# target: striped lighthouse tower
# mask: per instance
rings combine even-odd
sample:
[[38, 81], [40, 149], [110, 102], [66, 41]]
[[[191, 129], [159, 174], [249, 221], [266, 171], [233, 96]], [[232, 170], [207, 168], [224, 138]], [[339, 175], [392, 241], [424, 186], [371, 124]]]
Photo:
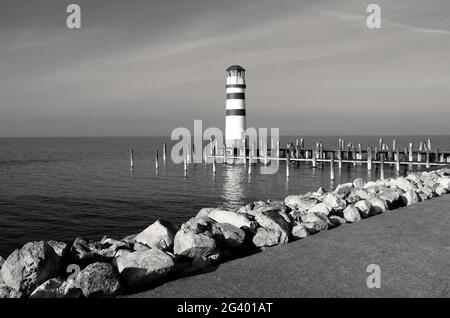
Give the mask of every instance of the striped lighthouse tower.
[[245, 81], [245, 69], [238, 65], [233, 65], [226, 69], [227, 76], [226, 83], [226, 115], [225, 136], [227, 148], [237, 148], [241, 147], [241, 138], [246, 129], [245, 91], [246, 86]]

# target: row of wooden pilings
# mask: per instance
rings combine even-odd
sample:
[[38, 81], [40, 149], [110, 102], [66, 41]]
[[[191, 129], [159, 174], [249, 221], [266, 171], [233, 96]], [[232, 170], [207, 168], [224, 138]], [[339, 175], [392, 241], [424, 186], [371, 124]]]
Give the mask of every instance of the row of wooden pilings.
[[[339, 139], [337, 149], [325, 149], [323, 144], [320, 140], [310, 149], [304, 148], [304, 139], [300, 138], [295, 143], [288, 143], [285, 148], [280, 148], [280, 144], [272, 139], [270, 147], [261, 138], [258, 149], [255, 142], [248, 148], [244, 138], [241, 149], [219, 148], [218, 141], [210, 140], [210, 153], [203, 151], [203, 162], [207, 164], [208, 158], [212, 158], [212, 172], [216, 172], [217, 159], [221, 158], [223, 164], [240, 162], [248, 166], [248, 173], [252, 175], [252, 164], [259, 162], [265, 165], [274, 160], [286, 162], [286, 177], [290, 174], [289, 167], [292, 163], [298, 165], [302, 162], [310, 162], [313, 169], [320, 163], [323, 167], [324, 163], [328, 162], [330, 166], [330, 179], [334, 181], [335, 162], [340, 170], [345, 162], [355, 165], [362, 164], [367, 164], [367, 170], [371, 171], [373, 166], [378, 165], [380, 169], [380, 177], [384, 179], [384, 165], [395, 165], [398, 173], [403, 165], [423, 165], [427, 168], [433, 165], [445, 165], [450, 162], [450, 151], [436, 149], [432, 151], [430, 138], [425, 142], [420, 142], [418, 150], [414, 150], [412, 141], [401, 152], [394, 139], [391, 150], [381, 137], [377, 146], [363, 149], [360, 142], [357, 147], [350, 143], [345, 147], [344, 139]], [[185, 173], [189, 164], [196, 164], [195, 148], [193, 144], [184, 155], [183, 164]], [[163, 142], [162, 161], [165, 165], [167, 159], [167, 144]], [[155, 168], [159, 170], [159, 152], [155, 149]], [[131, 170], [134, 170], [134, 152], [132, 148], [130, 152]]]

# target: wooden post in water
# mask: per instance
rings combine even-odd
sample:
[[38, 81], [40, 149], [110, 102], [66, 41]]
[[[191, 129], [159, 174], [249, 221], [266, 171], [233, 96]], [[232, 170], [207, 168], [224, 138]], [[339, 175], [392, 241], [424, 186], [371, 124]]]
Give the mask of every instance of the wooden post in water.
[[163, 144], [163, 162], [165, 163], [167, 160], [167, 152], [166, 154], [167, 150], [167, 147], [165, 141]]
[[436, 148], [435, 159], [436, 164], [439, 160], [439, 150], [440, 149]]
[[413, 161], [413, 144], [411, 143], [409, 143], [409, 156], [408, 161], [411, 162]]
[[316, 153], [317, 153], [316, 149], [313, 149], [312, 152], [312, 167], [315, 168], [317, 167], [316, 162]]
[[426, 168], [430, 168], [430, 149], [427, 148], [426, 151]]
[[288, 152], [286, 159], [286, 177], [289, 178], [289, 161], [290, 159], [289, 154]]
[[213, 174], [217, 173], [216, 172], [216, 154], [214, 151], [213, 160], [212, 166], [213, 170]]
[[431, 141], [429, 138], [427, 141], [427, 146], [429, 150], [430, 152], [432, 148], [431, 147]]
[[251, 175], [252, 173], [252, 162], [253, 150], [254, 144], [252, 144], [251, 147], [252, 148], [250, 152], [250, 148], [249, 151], [249, 161], [248, 174]]
[[355, 167], [357, 162], [356, 159], [357, 159], [356, 156], [356, 150], [354, 145], [352, 143], [352, 154], [353, 164]]
[[383, 150], [382, 145], [383, 147], [383, 140], [381, 137], [379, 140], [379, 145], [378, 146], [380, 150]]
[[184, 171], [186, 172], [188, 170], [187, 167], [187, 154], [185, 154], [183, 160], [184, 158], [183, 162], [184, 160]]
[[263, 143], [264, 149], [264, 165], [266, 165], [267, 167], [268, 163], [268, 147], [267, 143]]
[[419, 151], [417, 155], [417, 161], [420, 162], [422, 161], [422, 156], [421, 151], [425, 150], [423, 148], [423, 142], [421, 141], [419, 145]]
[[372, 170], [372, 149], [373, 148], [369, 147], [367, 149], [367, 170], [370, 171]]
[[343, 155], [342, 150], [340, 147], [338, 150], [338, 168], [341, 169], [342, 169], [342, 161], [343, 157], [342, 159]]
[[331, 151], [330, 156], [330, 179], [333, 180], [335, 179], [334, 172], [334, 151]]
[[358, 145], [359, 152], [359, 156], [358, 159], [361, 160], [363, 159], [362, 150], [362, 146], [360, 142]]
[[[226, 164], [227, 164], [227, 155], [226, 140], [224, 136], [223, 151], [223, 162], [221, 163]], [[233, 152], [233, 147], [232, 150]]]
[[242, 144], [243, 142], [243, 163], [245, 167], [246, 165], [246, 160], [247, 162], [246, 157], [246, 140], [244, 137]]
[[158, 150], [155, 150], [155, 168], [158, 169], [159, 169], [159, 161], [158, 154]]
[[399, 150], [397, 147], [396, 152], [395, 158], [396, 162], [396, 171], [399, 172], [400, 170], [400, 161]]
[[380, 177], [383, 181], [384, 179], [384, 153], [380, 153], [380, 173], [381, 175]]
[[280, 156], [280, 145], [279, 140], [276, 145], [276, 158], [279, 158]]
[[131, 171], [135, 170], [134, 169], [134, 152], [132, 147], [130, 150], [130, 163]]

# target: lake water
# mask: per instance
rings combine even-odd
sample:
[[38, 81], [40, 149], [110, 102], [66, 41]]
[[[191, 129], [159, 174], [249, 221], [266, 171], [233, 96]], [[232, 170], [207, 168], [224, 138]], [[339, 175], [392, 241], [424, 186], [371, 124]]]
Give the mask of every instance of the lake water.
[[[5, 257], [14, 249], [29, 241], [47, 239], [69, 240], [79, 236], [96, 239], [106, 234], [119, 238], [142, 230], [158, 218], [165, 218], [179, 224], [196, 214], [200, 208], [221, 206], [232, 208], [257, 200], [282, 199], [289, 194], [300, 194], [323, 187], [330, 188], [329, 170], [328, 166], [312, 169], [310, 164], [303, 163], [298, 167], [291, 167], [289, 181], [285, 175], [285, 166], [281, 163], [279, 173], [272, 175], [260, 175], [257, 168], [250, 177], [243, 165], [227, 165], [217, 164], [217, 172], [213, 176], [211, 165], [198, 164], [189, 166], [189, 171], [185, 174], [182, 166], [168, 162], [156, 171], [154, 161], [154, 151], [162, 148], [163, 142], [168, 142], [168, 154], [173, 143], [169, 138], [155, 137], [112, 138], [0, 138], [0, 255]], [[344, 165], [341, 171], [336, 170], [336, 184], [350, 181], [358, 177], [368, 180], [376, 178], [379, 173], [375, 168], [369, 175], [365, 166]], [[419, 141], [426, 140], [428, 136], [413, 137], [409, 136], [384, 136], [384, 141], [390, 146], [394, 137], [401, 150], [411, 141], [415, 142], [416, 148]], [[344, 137], [346, 142], [361, 143], [365, 147], [378, 144], [378, 136], [352, 136]], [[339, 136], [304, 137], [306, 146], [312, 145], [318, 140], [322, 140], [326, 146], [336, 146]], [[430, 136], [434, 147], [450, 150], [450, 136]], [[130, 172], [129, 148], [135, 148], [135, 172]], [[385, 177], [396, 176], [393, 166], [385, 169]], [[296, 137], [281, 137], [282, 146], [289, 141], [294, 142]]]

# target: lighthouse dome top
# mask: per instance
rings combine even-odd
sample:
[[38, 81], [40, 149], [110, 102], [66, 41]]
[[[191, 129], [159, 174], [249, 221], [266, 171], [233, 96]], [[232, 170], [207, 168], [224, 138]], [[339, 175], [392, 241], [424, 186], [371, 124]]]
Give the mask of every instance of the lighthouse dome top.
[[225, 70], [228, 72], [231, 71], [245, 71], [245, 70], [242, 66], [238, 65], [233, 65], [229, 67]]

